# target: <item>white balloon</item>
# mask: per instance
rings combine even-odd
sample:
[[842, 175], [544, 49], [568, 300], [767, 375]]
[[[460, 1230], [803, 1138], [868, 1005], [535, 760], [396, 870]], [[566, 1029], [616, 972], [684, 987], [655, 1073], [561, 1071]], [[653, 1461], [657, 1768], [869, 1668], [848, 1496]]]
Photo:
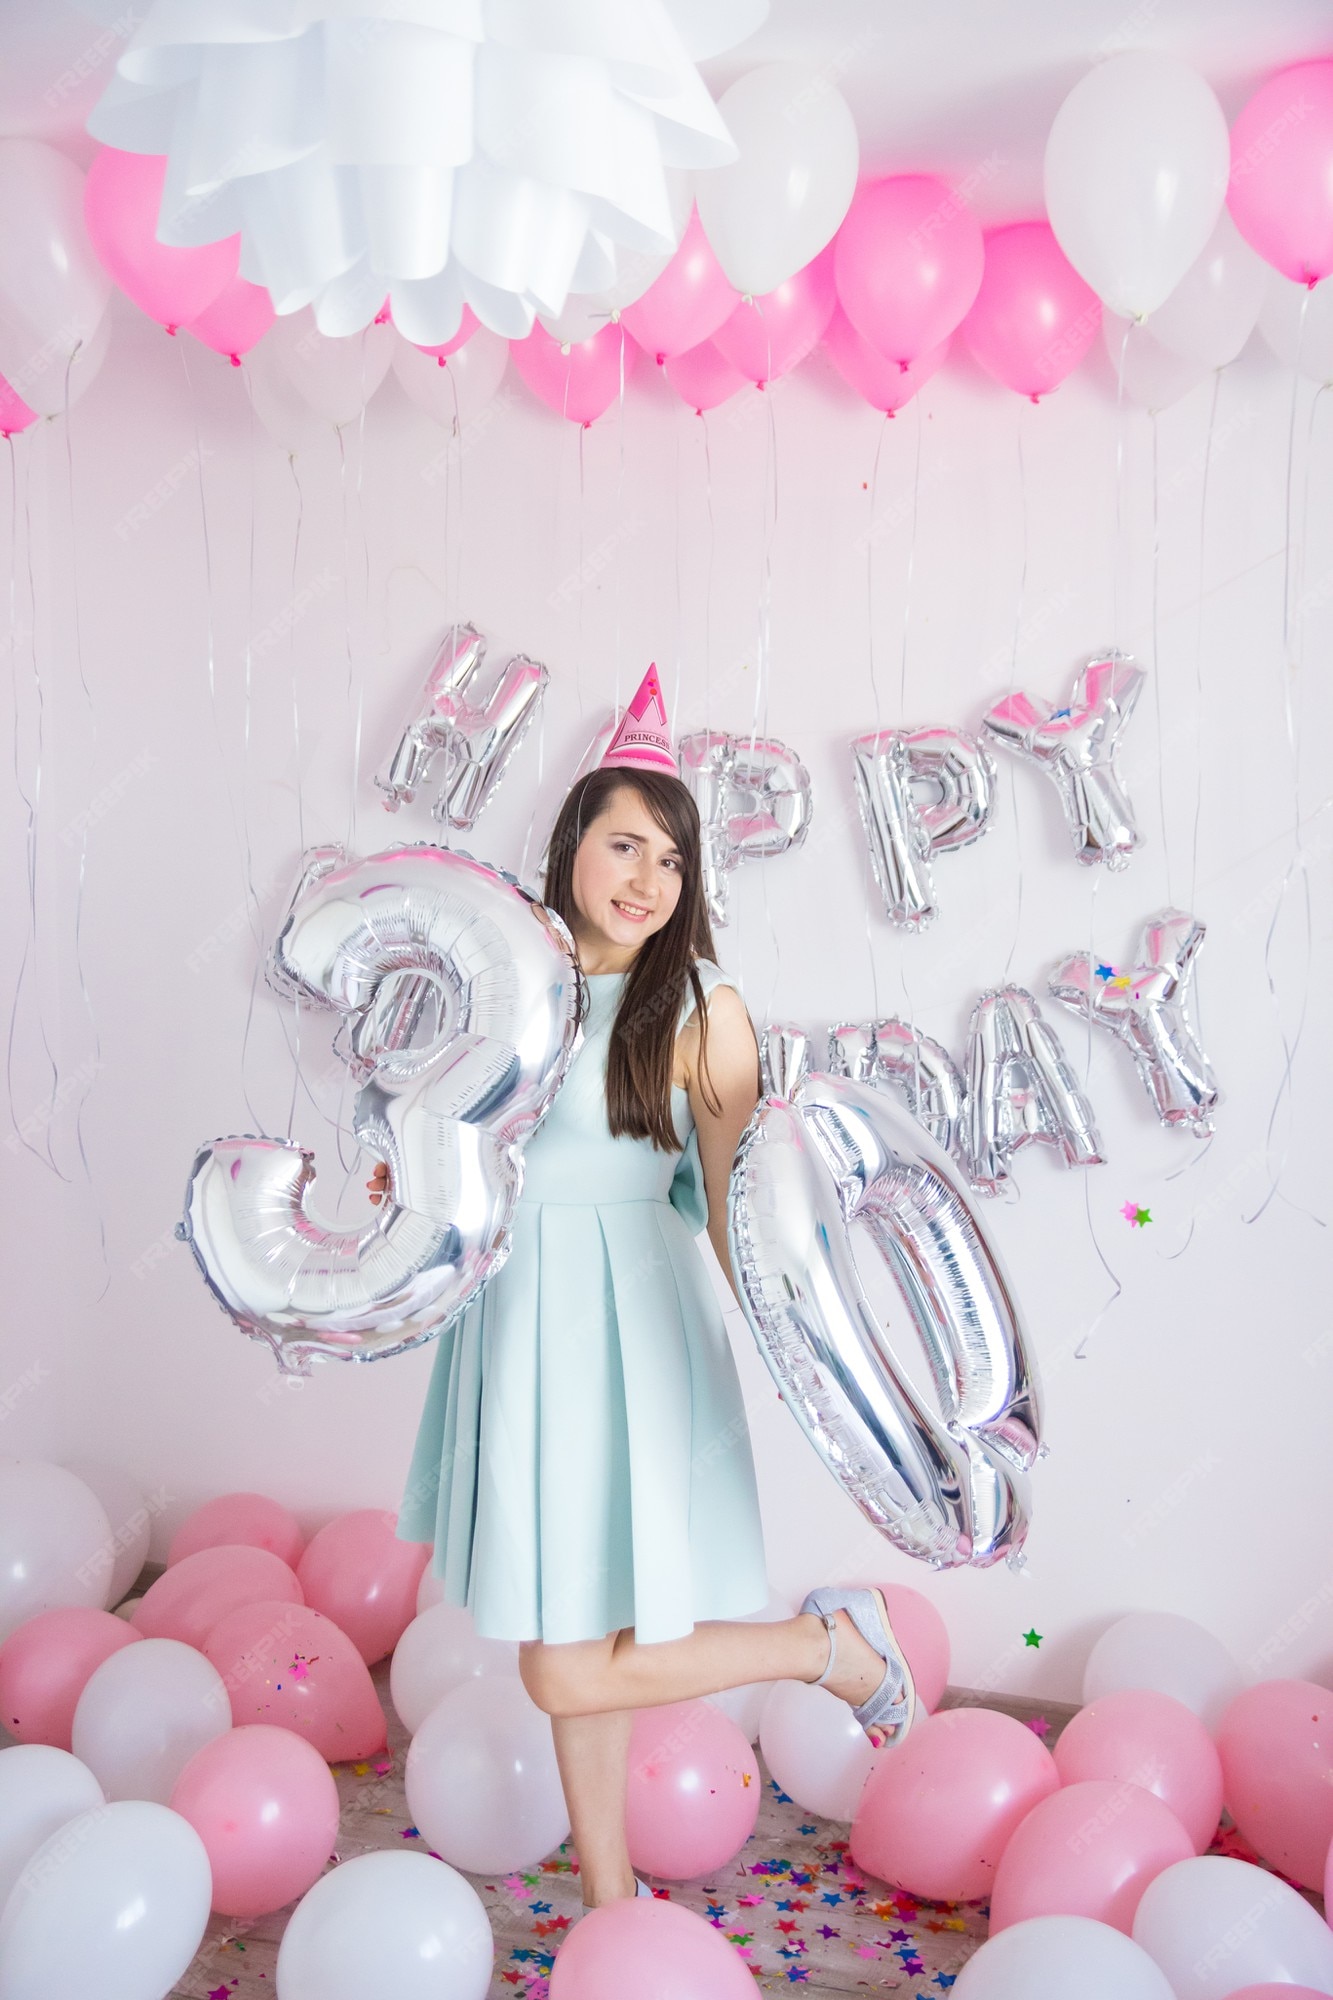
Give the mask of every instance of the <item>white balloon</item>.
[[0, 1911], [30, 1858], [48, 1838], [71, 1819], [105, 1802], [103, 1792], [90, 1769], [70, 1753], [50, 1745], [18, 1743], [0, 1752]]
[[301, 398], [318, 414], [337, 427], [357, 419], [380, 385], [390, 365], [397, 337], [388, 322], [373, 323], [345, 336], [331, 336], [320, 332], [309, 309], [277, 317], [259, 346], [273, 349]]
[[398, 338], [392, 356], [395, 375], [414, 404], [452, 434], [456, 422], [461, 430], [476, 422], [495, 396], [508, 365], [509, 351], [507, 341], [483, 327], [474, 332], [466, 343], [441, 364], [439, 359]]
[[[763, 1711], [774, 1683], [770, 1681], [760, 1681], [715, 1692], [704, 1697], [736, 1723], [752, 1744], [758, 1740]], [[741, 1622], [778, 1622], [788, 1620], [794, 1616], [794, 1606], [787, 1600], [773, 1594], [761, 1611], [743, 1615]]]
[[1239, 355], [1254, 329], [1267, 289], [1269, 267], [1239, 233], [1228, 209], [1224, 206], [1207, 245], [1178, 285], [1152, 314], [1147, 326], [1158, 343], [1176, 354], [1211, 370], [1225, 366]]
[[759, 1740], [764, 1759], [777, 1782], [803, 1809], [848, 1824], [854, 1819], [865, 1783], [877, 1754], [848, 1704], [818, 1685], [786, 1680], [773, 1683], [761, 1719]]
[[416, 1610], [418, 1616], [431, 1607], [443, 1602], [443, 1580], [428, 1564], [422, 1573], [418, 1588]]
[[111, 1570], [105, 1559], [111, 1542], [111, 1527], [104, 1507], [84, 1482], [63, 1467], [40, 1459], [0, 1458], [0, 1645], [26, 1620], [48, 1609], [70, 1606], [104, 1608]]
[[1325, 283], [1309, 288], [1274, 271], [1269, 274], [1267, 289], [1259, 317], [1260, 330], [1271, 351], [1289, 368], [1298, 368], [1302, 374], [1321, 384], [1333, 383], [1333, 286]]
[[739, 160], [698, 176], [696, 199], [706, 236], [729, 282], [744, 295], [761, 296], [782, 284], [829, 244], [847, 213], [857, 182], [859, 147], [855, 123], [846, 102], [826, 77], [802, 62], [776, 62], [755, 69], [730, 86], [717, 107], [739, 148]]
[[75, 1707], [71, 1736], [72, 1752], [91, 1769], [108, 1799], [138, 1799], [166, 1803], [183, 1767], [198, 1750], [232, 1728], [230, 1699], [223, 1677], [203, 1654], [176, 1639], [148, 1638], [124, 1647], [92, 1672]]
[[0, 1991], [6, 2000], [54, 2000], [54, 1996], [96, 1995], [98, 2000], [163, 2000], [189, 1966], [206, 1931], [212, 1895], [211, 1868], [202, 1838], [184, 1818], [159, 1803], [133, 1800], [101, 1805], [67, 1822], [32, 1855], [0, 1917]]
[[1172, 1990], [1152, 1958], [1119, 1931], [1087, 1917], [1059, 1915], [1025, 1919], [986, 1941], [965, 1965], [952, 1989], [951, 2000], [1173, 2000]]
[[1162, 1969], [1177, 2000], [1223, 2000], [1246, 1986], [1266, 1982], [1303, 1986], [1333, 1994], [1333, 1934], [1304, 1898], [1270, 1871], [1218, 1854], [1180, 1861], [1165, 1869], [1146, 1889], [1135, 1914], [1132, 1936]]
[[1207, 367], [1160, 344], [1151, 329], [1152, 323], [1139, 324], [1107, 311], [1103, 315], [1102, 328], [1104, 344], [1113, 369], [1123, 381], [1124, 396], [1152, 412], [1160, 411], [1181, 399], [1206, 378]]
[[[63, 405], [65, 365], [75, 350], [86, 350], [101, 325], [110, 293], [110, 280], [94, 255], [83, 218], [83, 175], [68, 157], [55, 148], [31, 138], [0, 138], [0, 372], [38, 414], [53, 414]], [[52, 385], [58, 385], [59, 395], [52, 401]]]
[[1047, 141], [1044, 171], [1046, 205], [1051, 227], [1070, 262], [1112, 310], [1138, 320], [1161, 305], [1205, 248], [1225, 199], [1230, 169], [1230, 143], [1225, 117], [1209, 84], [1175, 56], [1133, 51], [1108, 58], [1083, 77], [1060, 106]]
[[322, 1876], [298, 1903], [283, 1931], [275, 1971], [278, 2000], [366, 2000], [373, 1995], [393, 1995], [395, 2000], [485, 2000], [491, 1981], [495, 1945], [485, 1908], [473, 1887], [449, 1865], [426, 1854], [381, 1851], [355, 1857]]
[[531, 1699], [519, 1676], [470, 1679], [453, 1688], [431, 1711], [412, 1738], [405, 1765], [405, 1788], [409, 1812], [430, 1847], [457, 1868], [486, 1875], [530, 1867], [560, 1845], [570, 1829], [549, 1718]]
[[414, 1734], [429, 1713], [452, 1688], [474, 1677], [503, 1675], [511, 1678], [518, 1673], [518, 1643], [479, 1637], [469, 1610], [441, 1602], [418, 1614], [402, 1635], [394, 1651], [390, 1671], [390, 1696], [394, 1710], [410, 1734]]
[[1175, 1697], [1199, 1717], [1210, 1731], [1214, 1731], [1227, 1707], [1246, 1684], [1237, 1662], [1215, 1636], [1185, 1616], [1162, 1612], [1138, 1612], [1122, 1618], [1101, 1635], [1090, 1653], [1084, 1672], [1083, 1699], [1085, 1705], [1125, 1689], [1147, 1689]]
[[65, 1467], [85, 1483], [104, 1507], [111, 1527], [110, 1573], [106, 1601], [107, 1606], [117, 1606], [136, 1582], [148, 1554], [151, 1531], [151, 1517], [141, 1488], [122, 1468], [94, 1459], [65, 1460]]

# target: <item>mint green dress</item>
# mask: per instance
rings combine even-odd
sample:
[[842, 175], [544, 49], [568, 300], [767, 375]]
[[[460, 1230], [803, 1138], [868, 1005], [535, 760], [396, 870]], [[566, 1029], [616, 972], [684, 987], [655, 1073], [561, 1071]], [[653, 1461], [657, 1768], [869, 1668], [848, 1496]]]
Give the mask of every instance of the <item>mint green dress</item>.
[[[609, 1037], [625, 974], [590, 975], [584, 1036], [549, 1113], [525, 1146], [525, 1174], [508, 1258], [470, 1306], [441, 1333], [396, 1527], [397, 1538], [431, 1543], [446, 1602], [469, 1607], [480, 1635], [511, 1640], [581, 1641], [632, 1627], [640, 1643], [688, 1635], [696, 1621], [740, 1616], [762, 1608], [769, 1595], [756, 1477], [738, 1374], [716, 1293], [694, 1237], [707, 1225], [707, 1207], [693, 1116], [685, 1090], [672, 1088], [672, 1113], [683, 1150], [673, 1155], [609, 1130], [604, 1089]], [[697, 962], [704, 993], [735, 981], [710, 960]], [[695, 1006], [688, 984], [678, 1028]]]

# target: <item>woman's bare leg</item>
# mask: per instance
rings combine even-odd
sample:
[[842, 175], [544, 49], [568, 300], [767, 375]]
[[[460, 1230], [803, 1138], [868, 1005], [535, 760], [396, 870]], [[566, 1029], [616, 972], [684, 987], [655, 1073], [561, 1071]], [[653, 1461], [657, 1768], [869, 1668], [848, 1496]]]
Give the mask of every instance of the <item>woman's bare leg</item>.
[[[532, 1698], [552, 1716], [587, 1717], [610, 1711], [644, 1708], [700, 1696], [750, 1682], [784, 1679], [818, 1681], [828, 1661], [829, 1639], [823, 1620], [811, 1613], [776, 1622], [706, 1621], [678, 1640], [640, 1644], [628, 1628], [599, 1641], [559, 1644], [537, 1641], [522, 1642], [519, 1651], [520, 1672]], [[859, 1706], [880, 1686], [885, 1664], [842, 1610], [838, 1620], [837, 1666], [827, 1685], [832, 1693]]]
[[608, 1710], [589, 1715], [551, 1716], [557, 1758], [579, 1863], [583, 1902], [589, 1907], [638, 1892], [626, 1842], [625, 1811], [628, 1759], [632, 1714], [630, 1710]]

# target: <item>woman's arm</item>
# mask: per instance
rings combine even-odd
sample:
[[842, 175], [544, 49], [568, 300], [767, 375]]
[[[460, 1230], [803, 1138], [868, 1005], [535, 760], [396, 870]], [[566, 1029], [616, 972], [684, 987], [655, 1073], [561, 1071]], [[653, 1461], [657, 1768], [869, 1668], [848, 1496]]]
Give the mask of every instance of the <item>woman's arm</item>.
[[715, 1110], [705, 1098], [697, 1071], [697, 1062], [692, 1063], [687, 1089], [695, 1121], [708, 1210], [707, 1231], [720, 1265], [739, 1303], [739, 1296], [732, 1270], [727, 1237], [727, 1199], [730, 1174], [739, 1141], [751, 1118], [760, 1095], [760, 1068], [755, 1034], [741, 996], [734, 988], [718, 985], [707, 1000], [707, 1082]]

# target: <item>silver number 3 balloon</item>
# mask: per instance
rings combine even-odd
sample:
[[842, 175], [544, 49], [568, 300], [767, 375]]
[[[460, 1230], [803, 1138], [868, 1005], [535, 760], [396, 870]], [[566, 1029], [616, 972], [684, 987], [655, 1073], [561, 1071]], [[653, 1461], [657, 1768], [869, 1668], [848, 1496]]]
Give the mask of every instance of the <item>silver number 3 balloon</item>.
[[[826, 1465], [869, 1521], [903, 1552], [941, 1568], [1017, 1559], [1029, 1523], [1028, 1470], [1041, 1448], [1038, 1388], [1010, 1286], [949, 1160], [899, 1104], [873, 1085], [806, 1070], [802, 1031], [776, 1028], [765, 1037], [766, 1077], [778, 1087], [761, 1102], [739, 1146], [729, 1189], [729, 1246], [748, 1322], [784, 1398]], [[941, 1414], [928, 1409], [903, 1372], [858, 1274], [850, 1236], [862, 1224], [892, 1277], [926, 1353]]]
[[283, 1371], [309, 1375], [312, 1355], [365, 1361], [400, 1352], [428, 1339], [467, 1304], [508, 1254], [513, 1211], [522, 1187], [522, 1146], [554, 1099], [577, 1043], [580, 989], [576, 958], [564, 925], [509, 876], [459, 853], [424, 845], [399, 848], [347, 864], [339, 847], [314, 850], [271, 954], [270, 981], [282, 991], [342, 1014], [348, 1063], [362, 1080], [352, 1120], [358, 1143], [389, 1165], [391, 1194], [363, 1227], [349, 1232], [323, 1226], [306, 1206], [315, 1171], [313, 1153], [298, 1144], [262, 1137], [224, 1137], [202, 1147], [193, 1162], [180, 1236], [189, 1242], [213, 1295], [248, 1335], [269, 1342]]

